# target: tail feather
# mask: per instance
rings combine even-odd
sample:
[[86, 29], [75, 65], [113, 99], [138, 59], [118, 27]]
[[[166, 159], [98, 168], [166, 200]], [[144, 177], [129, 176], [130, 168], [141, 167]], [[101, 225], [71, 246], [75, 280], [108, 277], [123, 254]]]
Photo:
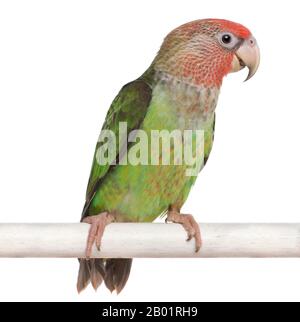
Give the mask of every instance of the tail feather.
[[105, 285], [112, 293], [115, 289], [118, 295], [123, 289], [129, 277], [130, 272], [132, 263], [132, 259], [109, 259], [108, 261], [107, 259]]
[[79, 293], [87, 287], [90, 281], [90, 276], [91, 271], [90, 262], [86, 260], [80, 259], [79, 262], [80, 263], [78, 275], [77, 286], [78, 293]]
[[[100, 285], [102, 284], [103, 280], [105, 277], [105, 275], [103, 267], [103, 262], [95, 259], [91, 259], [93, 260], [90, 260], [90, 264], [91, 268], [90, 273], [90, 280], [92, 285], [95, 290], [97, 290]], [[96, 263], [97, 261], [97, 265]]]
[[84, 259], [79, 259], [80, 264], [78, 276], [77, 287], [78, 293], [85, 289], [90, 282], [95, 290], [101, 285], [104, 279], [106, 287], [112, 292], [115, 290], [118, 294], [122, 291], [129, 277], [131, 267], [132, 263], [132, 259], [92, 259], [88, 260]]

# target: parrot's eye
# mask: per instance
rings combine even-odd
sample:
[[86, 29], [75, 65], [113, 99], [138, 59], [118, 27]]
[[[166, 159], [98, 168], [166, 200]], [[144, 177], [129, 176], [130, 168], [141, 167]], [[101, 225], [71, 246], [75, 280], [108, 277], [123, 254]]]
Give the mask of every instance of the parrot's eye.
[[230, 44], [232, 40], [232, 39], [231, 35], [227, 34], [226, 34], [222, 36], [222, 42], [225, 44]]
[[228, 32], [222, 32], [224, 33], [220, 33], [217, 37], [221, 46], [227, 49], [233, 49], [238, 45], [240, 41], [237, 37], [232, 34]]

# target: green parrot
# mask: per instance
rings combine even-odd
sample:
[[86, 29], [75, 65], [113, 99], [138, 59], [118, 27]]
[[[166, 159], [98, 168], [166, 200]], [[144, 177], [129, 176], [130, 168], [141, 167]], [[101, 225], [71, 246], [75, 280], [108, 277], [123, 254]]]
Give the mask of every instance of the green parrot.
[[[90, 282], [96, 290], [103, 281], [110, 291], [121, 292], [128, 279], [133, 259], [90, 259], [92, 248], [95, 243], [99, 250], [105, 226], [112, 222], [151, 222], [161, 215], [166, 215], [166, 221], [181, 224], [188, 234], [188, 240], [194, 239], [196, 252], [201, 248], [200, 229], [193, 216], [179, 213], [198, 175], [187, 176], [188, 163], [178, 164], [125, 164], [121, 162], [133, 151], [134, 145], [120, 129], [119, 125], [123, 122], [127, 123], [128, 133], [137, 130], [142, 131], [150, 137], [152, 130], [202, 131], [204, 135], [204, 143], [197, 156], [203, 159], [197, 172], [203, 168], [209, 156], [213, 144], [215, 123], [215, 110], [222, 81], [227, 74], [248, 67], [249, 71], [248, 80], [254, 75], [259, 65], [259, 50], [255, 39], [247, 28], [237, 23], [218, 19], [206, 19], [191, 22], [178, 27], [167, 35], [155, 59], [143, 75], [136, 80], [124, 86], [114, 100], [107, 114], [102, 130], [110, 130], [115, 134], [118, 154], [112, 162], [107, 164], [99, 162], [98, 151], [104, 144], [101, 140], [97, 143], [86, 195], [86, 200], [82, 215], [82, 221], [91, 225], [87, 242], [86, 258], [79, 259], [80, 263], [77, 286], [79, 292], [85, 288]], [[196, 149], [194, 134], [189, 144]], [[171, 158], [176, 154], [172, 144], [170, 150]]]

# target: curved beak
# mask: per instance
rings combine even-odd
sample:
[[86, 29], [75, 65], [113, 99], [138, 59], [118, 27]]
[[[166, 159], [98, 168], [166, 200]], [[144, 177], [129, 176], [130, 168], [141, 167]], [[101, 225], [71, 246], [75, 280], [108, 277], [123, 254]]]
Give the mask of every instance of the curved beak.
[[232, 68], [231, 72], [236, 72], [246, 67], [250, 70], [247, 77], [245, 81], [247, 81], [254, 76], [256, 72], [258, 69], [260, 62], [260, 51], [256, 41], [254, 37], [251, 36], [251, 37], [245, 40], [241, 46], [236, 52], [232, 63]]

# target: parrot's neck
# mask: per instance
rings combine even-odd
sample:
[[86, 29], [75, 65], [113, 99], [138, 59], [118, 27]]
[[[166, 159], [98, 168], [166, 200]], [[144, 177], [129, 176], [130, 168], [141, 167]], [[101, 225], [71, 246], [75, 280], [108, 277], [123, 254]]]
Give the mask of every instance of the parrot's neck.
[[216, 86], [211, 86], [197, 85], [187, 82], [163, 72], [159, 71], [154, 74], [155, 93], [158, 93], [168, 101], [179, 122], [179, 127], [183, 129], [201, 129], [205, 128], [207, 124], [210, 124], [213, 118], [218, 99], [220, 89]]

